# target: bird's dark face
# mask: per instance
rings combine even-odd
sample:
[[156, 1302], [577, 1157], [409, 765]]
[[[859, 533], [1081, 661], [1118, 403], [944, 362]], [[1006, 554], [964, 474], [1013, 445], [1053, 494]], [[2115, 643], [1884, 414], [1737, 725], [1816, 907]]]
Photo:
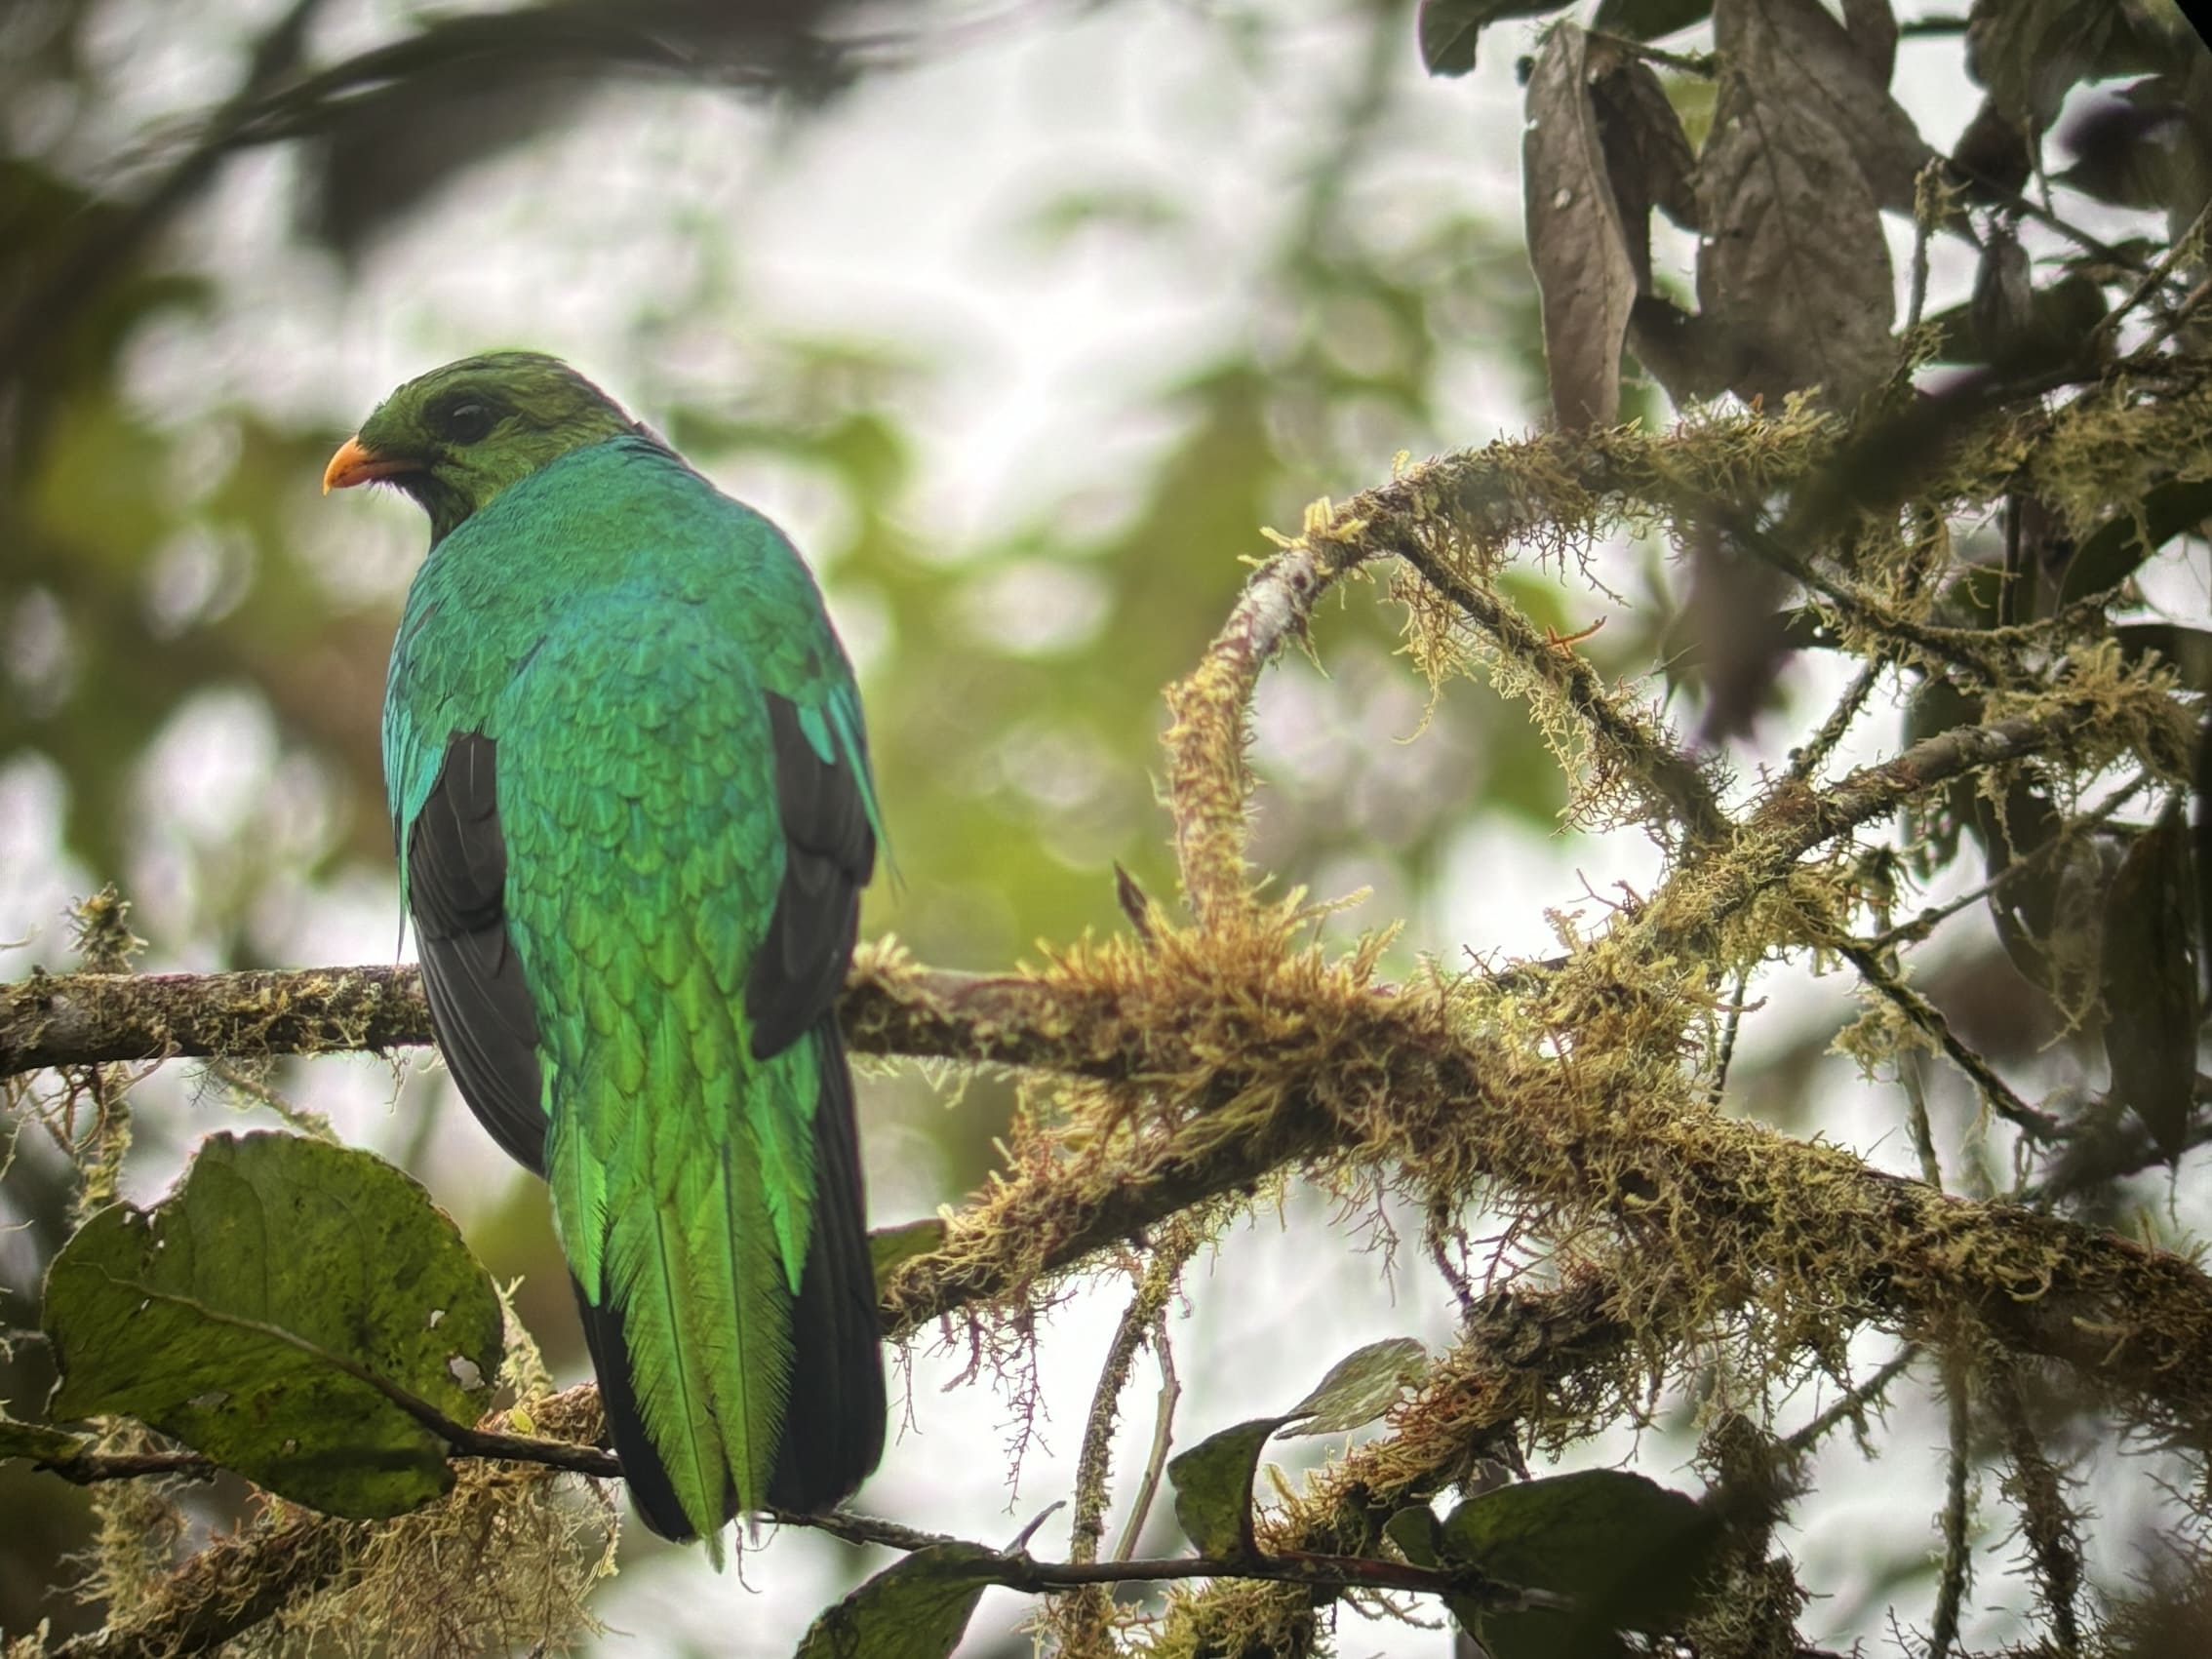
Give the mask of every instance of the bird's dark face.
[[398, 387], [333, 457], [325, 473], [324, 491], [378, 481], [392, 483], [422, 505], [431, 519], [433, 545], [508, 487], [572, 451], [641, 429], [597, 386], [555, 358], [536, 353], [509, 352], [469, 358], [446, 366]]

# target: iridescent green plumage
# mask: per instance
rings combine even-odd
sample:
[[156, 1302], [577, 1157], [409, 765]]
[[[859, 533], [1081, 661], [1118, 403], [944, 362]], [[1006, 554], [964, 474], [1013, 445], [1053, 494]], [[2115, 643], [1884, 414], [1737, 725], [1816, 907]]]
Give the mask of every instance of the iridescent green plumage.
[[623, 1463], [642, 1515], [660, 1532], [711, 1537], [736, 1510], [825, 1507], [847, 1494], [881, 1455], [884, 1399], [849, 1087], [834, 1013], [878, 830], [857, 692], [810, 573], [773, 525], [719, 493], [573, 372], [534, 354], [504, 354], [451, 366], [396, 391], [332, 463], [331, 483], [389, 478], [432, 512], [433, 549], [409, 595], [386, 690], [383, 749], [403, 879], [442, 1047], [468, 1101], [506, 1150], [546, 1176]]

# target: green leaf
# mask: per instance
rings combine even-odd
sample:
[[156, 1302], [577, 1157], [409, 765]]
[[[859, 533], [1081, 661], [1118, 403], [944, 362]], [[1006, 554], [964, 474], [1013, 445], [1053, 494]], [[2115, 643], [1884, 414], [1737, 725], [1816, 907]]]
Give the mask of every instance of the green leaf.
[[1389, 1338], [1365, 1346], [1341, 1359], [1292, 1411], [1292, 1417], [1307, 1419], [1284, 1433], [1284, 1438], [1350, 1432], [1371, 1421], [1388, 1409], [1405, 1387], [1417, 1385], [1428, 1369], [1427, 1350], [1414, 1338]]
[[2198, 528], [2212, 513], [2212, 479], [2169, 482], [2153, 488], [2141, 499], [2138, 510], [2118, 514], [2083, 540], [2065, 573], [2060, 599], [2063, 605], [2117, 585], [2170, 539]]
[[45, 1425], [22, 1422], [0, 1416], [0, 1460], [19, 1458], [43, 1463], [60, 1462], [91, 1449], [93, 1443], [89, 1439]]
[[1497, 1659], [1591, 1659], [1624, 1652], [1615, 1631], [1660, 1634], [1679, 1629], [1696, 1609], [1723, 1540], [1718, 1521], [1693, 1499], [1630, 1472], [1594, 1470], [1503, 1486], [1461, 1504], [1442, 1524], [1438, 1541], [1446, 1565], [1473, 1568], [1505, 1585], [1551, 1592], [1572, 1599], [1576, 1609], [1502, 1611], [1454, 1600], [1454, 1610]]
[[1245, 1421], [1212, 1436], [1170, 1461], [1165, 1472], [1174, 1491], [1174, 1507], [1178, 1521], [1202, 1555], [1226, 1559], [1255, 1552], [1251, 1508], [1252, 1484], [1261, 1451], [1268, 1439], [1291, 1417], [1281, 1415]]
[[983, 1591], [1003, 1578], [1004, 1560], [995, 1552], [973, 1543], [954, 1542], [923, 1548], [868, 1581], [818, 1616], [802, 1640], [795, 1659], [946, 1659], [958, 1645]]
[[879, 1290], [898, 1268], [907, 1261], [932, 1252], [942, 1246], [947, 1228], [941, 1218], [931, 1217], [896, 1227], [870, 1232], [869, 1242], [874, 1281]]
[[1432, 1569], [1438, 1564], [1441, 1527], [1433, 1512], [1424, 1506], [1414, 1505], [1395, 1513], [1383, 1527], [1384, 1536], [1395, 1545], [1411, 1564]]
[[1478, 37], [1485, 24], [1506, 19], [1542, 16], [1564, 9], [1569, 0], [1421, 0], [1417, 20], [1417, 35], [1424, 67], [1433, 75], [1455, 77], [1468, 73], [1476, 65]]
[[135, 1416], [282, 1496], [336, 1516], [373, 1519], [415, 1509], [452, 1485], [444, 1440], [355, 1371], [377, 1376], [458, 1422], [474, 1421], [502, 1359], [501, 1314], [488, 1275], [421, 1186], [370, 1153], [282, 1132], [210, 1136], [176, 1192], [150, 1211], [119, 1204], [92, 1217], [54, 1259], [46, 1283], [45, 1323], [60, 1376], [49, 1412], [63, 1419], [114, 1412]]
[[2101, 987], [2106, 1013], [2104, 1036], [2113, 1098], [2135, 1110], [2169, 1162], [2186, 1150], [2194, 1096], [2198, 985], [2191, 935], [2196, 908], [2192, 880], [2190, 833], [2177, 796], [2154, 826], [2138, 836], [2120, 865], [2106, 900]]
[[1647, 42], [1702, 22], [1713, 13], [1713, 0], [1602, 0], [1592, 25], [1594, 30], [1627, 36]]

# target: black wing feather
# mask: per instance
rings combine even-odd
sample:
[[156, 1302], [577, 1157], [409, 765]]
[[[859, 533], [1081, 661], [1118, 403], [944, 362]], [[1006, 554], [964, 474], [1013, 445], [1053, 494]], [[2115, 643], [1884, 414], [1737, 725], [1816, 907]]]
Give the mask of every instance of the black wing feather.
[[872, 875], [875, 848], [855, 763], [844, 758], [825, 763], [806, 738], [795, 703], [773, 693], [767, 695], [774, 756], [777, 798], [786, 854], [784, 875], [769, 928], [748, 974], [746, 1004], [754, 1056], [767, 1059], [788, 1047], [835, 1007], [856, 937], [860, 891]]
[[506, 928], [503, 899], [507, 859], [497, 810], [495, 740], [464, 731], [451, 737], [437, 781], [408, 830], [408, 898], [418, 940], [423, 980], [440, 1047], [466, 1102], [501, 1149], [541, 1176], [546, 1129], [537, 1049], [538, 1032], [522, 964]]
[[887, 1402], [882, 1361], [879, 1306], [866, 1227], [864, 1198], [849, 1074], [834, 1010], [815, 1027], [821, 1084], [813, 1120], [816, 1185], [811, 1235], [792, 1324], [794, 1360], [786, 1417], [768, 1498], [776, 1508], [805, 1513], [825, 1512], [847, 1497], [876, 1466], [884, 1448]]

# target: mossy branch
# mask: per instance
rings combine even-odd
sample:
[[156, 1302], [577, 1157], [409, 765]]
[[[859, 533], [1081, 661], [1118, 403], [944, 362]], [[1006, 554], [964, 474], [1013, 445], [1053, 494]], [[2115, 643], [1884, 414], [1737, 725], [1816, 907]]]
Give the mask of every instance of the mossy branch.
[[[2212, 1435], [2212, 1282], [2184, 1260], [2045, 1215], [1963, 1201], [1868, 1168], [1847, 1153], [1717, 1117], [1630, 1067], [1614, 1090], [1590, 1084], [1599, 1049], [1654, 1016], [1647, 988], [1608, 977], [1603, 949], [1577, 957], [1558, 995], [1584, 1009], [1592, 1056], [1566, 1067], [1481, 1017], [1481, 984], [1394, 990], [1373, 985], [1361, 965], [1280, 951], [1263, 938], [1165, 934], [1149, 951], [1120, 943], [1067, 958], [1027, 978], [983, 980], [939, 974], [869, 952], [855, 976], [854, 1028], [869, 1048], [1062, 1066], [1075, 1075], [1116, 1078], [1123, 1123], [1086, 1122], [1081, 1145], [1039, 1141], [1016, 1168], [954, 1217], [943, 1248], [905, 1263], [886, 1284], [885, 1310], [897, 1334], [963, 1307], [1015, 1293], [1197, 1202], [1249, 1187], [1284, 1166], [1348, 1159], [1443, 1192], [1490, 1181], [1531, 1215], [1597, 1219], [1651, 1245], [1654, 1258], [1694, 1263], [1714, 1318], [1758, 1301], [1785, 1343], [1843, 1321], [1903, 1326], [1971, 1314], [2013, 1351], [2066, 1361], [2149, 1414]], [[93, 975], [88, 998], [127, 999], [129, 981]], [[41, 996], [73, 998], [70, 980], [47, 979]]]

